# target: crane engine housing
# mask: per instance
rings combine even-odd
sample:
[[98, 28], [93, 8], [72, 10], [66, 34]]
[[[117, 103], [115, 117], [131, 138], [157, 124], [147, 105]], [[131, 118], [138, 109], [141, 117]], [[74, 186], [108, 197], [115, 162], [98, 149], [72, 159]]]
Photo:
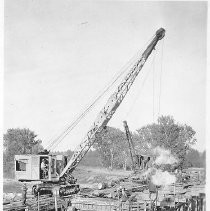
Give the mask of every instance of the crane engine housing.
[[[49, 155], [40, 154], [36, 155], [15, 155], [15, 179], [21, 181], [35, 181], [39, 180], [46, 181], [58, 181], [59, 179], [59, 175], [62, 170], [65, 166], [67, 162], [67, 157], [62, 155]], [[44, 165], [45, 169], [46, 170], [42, 169], [42, 163], [46, 164]]]

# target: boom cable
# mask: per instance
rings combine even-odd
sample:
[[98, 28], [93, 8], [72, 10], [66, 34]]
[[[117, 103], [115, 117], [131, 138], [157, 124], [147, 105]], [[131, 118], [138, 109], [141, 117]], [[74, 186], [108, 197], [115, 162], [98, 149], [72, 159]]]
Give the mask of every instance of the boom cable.
[[148, 77], [152, 70], [154, 62], [155, 62], [156, 52], [155, 50], [154, 52], [151, 65], [150, 65], [149, 69], [146, 73], [146, 76], [145, 76], [143, 81], [139, 90], [140, 90], [135, 97], [133, 102], [130, 108], [126, 114], [125, 118], [123, 119], [127, 119], [127, 118], [130, 114], [130, 113], [133, 109], [136, 103], [139, 98], [140, 94], [142, 93], [143, 89], [144, 86], [146, 81], [147, 81]]
[[153, 68], [152, 66], [153, 72], [153, 76], [152, 74], [153, 78], [152, 81], [153, 79], [153, 95], [152, 93], [153, 97], [153, 121], [154, 123], [155, 109], [155, 61], [154, 63], [155, 59], [155, 56], [153, 59]]
[[160, 114], [161, 100], [162, 83], [162, 79], [163, 65], [163, 58], [164, 44], [164, 38], [162, 42], [161, 55], [161, 63], [160, 78], [159, 93], [159, 104], [158, 113], [158, 117]]
[[[47, 149], [52, 150], [71, 132], [78, 124], [87, 114], [97, 103], [102, 97], [103, 96], [105, 95], [116, 82], [127, 70], [129, 67], [135, 63], [137, 58], [142, 51], [143, 50], [139, 50], [118, 72], [112, 81], [108, 83], [102, 91], [100, 91], [91, 105], [87, 106], [85, 110], [77, 117], [75, 121], [74, 121], [58, 136], [47, 146]], [[153, 38], [154, 37], [153, 35], [144, 46], [148, 44]]]

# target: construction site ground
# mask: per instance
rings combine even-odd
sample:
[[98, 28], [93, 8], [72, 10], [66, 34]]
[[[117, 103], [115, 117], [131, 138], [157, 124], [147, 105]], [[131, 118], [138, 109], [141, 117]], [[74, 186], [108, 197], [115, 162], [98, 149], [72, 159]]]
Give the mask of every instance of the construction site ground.
[[[118, 170], [111, 170], [113, 171], [103, 168], [98, 168], [82, 166], [79, 166], [74, 172], [74, 177], [77, 178], [77, 182], [80, 186], [82, 188], [97, 188], [98, 183], [106, 181], [108, 181], [115, 178], [127, 176], [131, 173], [130, 171]], [[9, 200], [21, 197], [21, 190], [22, 184], [14, 179], [4, 178], [3, 185], [3, 196], [4, 200], [10, 199]]]
[[[75, 170], [74, 175], [77, 179], [77, 183], [79, 184], [81, 189], [80, 193], [73, 197], [72, 201], [77, 202], [82, 202], [104, 203], [112, 203], [117, 202], [117, 190], [120, 186], [124, 187], [130, 197], [135, 197], [139, 201], [148, 201], [157, 196], [155, 194], [151, 195], [151, 198], [149, 198], [149, 191], [147, 185], [138, 182], [134, 182], [130, 180], [131, 171], [117, 170], [110, 170], [103, 168], [97, 168], [80, 166]], [[173, 196], [176, 192], [176, 200], [180, 201], [185, 200], [185, 198], [193, 195], [197, 195], [205, 192], [205, 186], [204, 182], [193, 182], [195, 183], [181, 184], [177, 183], [175, 187], [172, 185], [165, 187], [161, 187], [158, 191], [158, 196], [159, 202], [166, 196]], [[3, 190], [4, 191], [3, 200], [4, 203], [21, 200], [21, 183], [16, 181], [13, 179], [4, 179]], [[120, 181], [111, 187], [108, 187], [101, 190], [98, 189], [98, 183], [105, 183], [109, 184], [111, 180], [112, 181]]]

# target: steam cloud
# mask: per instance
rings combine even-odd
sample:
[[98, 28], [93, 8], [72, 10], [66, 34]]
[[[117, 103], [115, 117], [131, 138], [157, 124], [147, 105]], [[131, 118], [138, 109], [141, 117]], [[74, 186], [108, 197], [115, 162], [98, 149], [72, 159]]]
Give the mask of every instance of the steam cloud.
[[153, 151], [154, 154], [158, 156], [157, 157], [154, 162], [154, 163], [158, 165], [165, 164], [173, 164], [178, 162], [178, 160], [171, 154], [170, 150], [168, 150], [158, 147], [156, 147]]
[[150, 168], [146, 170], [142, 175], [142, 177], [148, 178], [149, 177], [153, 174], [154, 174], [156, 169], [154, 168]]
[[176, 178], [175, 175], [171, 175], [169, 172], [165, 171], [164, 172], [161, 170], [156, 170], [155, 174], [151, 176], [152, 182], [153, 184], [158, 185], [164, 186], [172, 184], [176, 182]]
[[[172, 184], [176, 182], [176, 178], [175, 175], [170, 174], [168, 171], [163, 171], [160, 169], [153, 168], [149, 169], [145, 172], [146, 176], [147, 176], [151, 177], [151, 180], [154, 185], [162, 186], [166, 186]], [[166, 150], [166, 149], [159, 147], [157, 147], [153, 149], [153, 153], [156, 157], [155, 161], [154, 159], [154, 164], [160, 165], [165, 164], [169, 164], [171, 165], [178, 162], [178, 160], [172, 155], [170, 150]]]

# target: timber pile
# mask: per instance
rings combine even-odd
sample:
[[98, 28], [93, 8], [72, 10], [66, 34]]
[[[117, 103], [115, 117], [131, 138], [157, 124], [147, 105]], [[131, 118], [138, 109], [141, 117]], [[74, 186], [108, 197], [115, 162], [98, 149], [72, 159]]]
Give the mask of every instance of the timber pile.
[[[88, 200], [86, 201], [73, 201], [72, 204], [75, 207], [81, 210], [92, 211], [92, 210], [103, 211], [108, 211], [112, 210], [113, 211], [137, 211], [154, 210], [154, 204], [151, 203], [151, 201], [146, 201], [132, 202], [126, 201], [128, 202], [119, 202], [113, 203], [109, 202], [93, 201]], [[201, 195], [198, 197], [192, 197], [188, 199], [186, 199], [182, 202], [178, 202], [172, 197], [167, 197], [157, 204], [157, 210], [168, 210], [172, 211], [177, 210], [187, 210], [198, 211], [196, 210], [202, 211], [206, 210], [205, 201], [205, 195]]]
[[[76, 195], [76, 199], [77, 198], [81, 197], [85, 199], [91, 198], [89, 199], [93, 201], [96, 200], [100, 201], [113, 202], [113, 203], [120, 202], [126, 203], [127, 202], [131, 204], [135, 202], [144, 202], [148, 204], [151, 202], [151, 199], [155, 199], [156, 194], [152, 194], [150, 199], [149, 194], [148, 186], [145, 182], [144, 177], [133, 175], [130, 177], [119, 177], [115, 176], [108, 179], [108, 177], [104, 178], [104, 181], [99, 183], [100, 184], [93, 183], [87, 187], [81, 188], [80, 193]], [[200, 194], [205, 192], [205, 184], [201, 184], [200, 182], [191, 182], [189, 183], [176, 183], [175, 186], [171, 185], [163, 187], [158, 187], [158, 203], [162, 201], [166, 197], [174, 197], [176, 202], [185, 202], [186, 198], [190, 198], [192, 196], [196, 196]], [[27, 208], [30, 210], [37, 210], [38, 204], [37, 200], [31, 196], [30, 189], [28, 189], [27, 194], [27, 202], [26, 206], [22, 205], [22, 201], [19, 199], [15, 201], [11, 200], [4, 203], [4, 210], [23, 210]], [[40, 210], [54, 208], [55, 204], [54, 198], [52, 197], [41, 196], [39, 203]], [[65, 206], [65, 200], [58, 197], [57, 204], [58, 202], [58, 207]]]
[[137, 184], [133, 182], [128, 181], [128, 178], [121, 178], [118, 180], [113, 180], [108, 183], [103, 182], [98, 184], [98, 190], [93, 189], [89, 188], [81, 188], [80, 193], [79, 195], [83, 197], [90, 198], [95, 198], [99, 197], [104, 198], [111, 198], [115, 200], [121, 198], [122, 194], [122, 189], [124, 189], [126, 195], [129, 197], [133, 194], [131, 193], [142, 192], [149, 187], [146, 186], [148, 185], [143, 185]]
[[[108, 182], [101, 183], [99, 184], [97, 189], [87, 188], [81, 188], [80, 194], [79, 195], [84, 198], [92, 198], [111, 199], [115, 201], [120, 199], [122, 201], [136, 201], [134, 200], [140, 201], [144, 200], [148, 201], [150, 200], [149, 195], [148, 185], [143, 182], [140, 184], [139, 180], [133, 177], [133, 178], [130, 179], [126, 178], [122, 178], [118, 180]], [[192, 196], [193, 195], [197, 195], [200, 193], [204, 193], [205, 187], [204, 183], [203, 185], [196, 183], [190, 183], [186, 184], [180, 183], [176, 183], [174, 187], [174, 184], [163, 187], [158, 187], [158, 200], [163, 200], [167, 195], [168, 197], [172, 196], [176, 198], [176, 201], [182, 201]], [[122, 192], [122, 188], [124, 190], [125, 196], [123, 196]], [[155, 194], [152, 194], [151, 198], [155, 198]], [[136, 181], [138, 182], [133, 182]]]
[[127, 210], [134, 211], [142, 211], [146, 210], [147, 204], [147, 203], [142, 201], [140, 202], [113, 202], [97, 201], [89, 200], [83, 201], [85, 200], [75, 200], [77, 201], [72, 201], [72, 206], [76, 207], [77, 209], [84, 210], [90, 210], [111, 211], [109, 210], [116, 211], [129, 211]]
[[[81, 193], [86, 194], [86, 199], [90, 197], [89, 202], [78, 202], [79, 195], [76, 196], [72, 203], [79, 206], [85, 210], [89, 205], [89, 209], [86, 210], [94, 210], [102, 210], [106, 211], [110, 210], [142, 210], [151, 203], [151, 199], [149, 198], [149, 190], [147, 189], [147, 185], [138, 185], [127, 182], [121, 182], [112, 187], [108, 186], [107, 188], [100, 190], [94, 190], [91, 188], [85, 188], [81, 189], [80, 196], [85, 197]], [[158, 189], [158, 200], [157, 205], [159, 206], [167, 203], [163, 200], [172, 197], [174, 197], [174, 202], [178, 203], [182, 203], [186, 202], [186, 200], [191, 198], [192, 196], [196, 196], [204, 192], [205, 185], [200, 185], [184, 184], [177, 183], [175, 188], [176, 192], [174, 196], [174, 185], [170, 185], [166, 187], [162, 187]], [[4, 204], [3, 210], [8, 211], [14, 210], [21, 211], [27, 209], [31, 211], [36, 211], [39, 205], [40, 210], [49, 210], [55, 208], [55, 201], [54, 197], [45, 196], [41, 196], [38, 203], [37, 198], [27, 198], [26, 205], [22, 205], [22, 201], [17, 201]], [[57, 200], [58, 208], [67, 207], [68, 201], [72, 200], [72, 198], [68, 198], [64, 199], [58, 197]], [[151, 198], [155, 200], [155, 194], [153, 194]], [[122, 194], [123, 190], [125, 195]], [[139, 204], [145, 204], [140, 206]]]
[[[3, 209], [3, 210], [7, 211], [14, 210], [20, 211], [23, 210], [27, 210], [34, 211], [38, 209], [39, 206], [39, 210], [54, 210], [55, 208], [55, 198], [47, 195], [45, 195], [39, 197], [39, 201], [38, 199], [34, 197], [32, 198], [28, 198], [25, 205], [23, 205], [21, 200], [4, 204]], [[66, 199], [58, 197], [57, 198], [57, 206], [58, 208], [62, 208], [67, 207], [68, 201], [71, 199]]]

